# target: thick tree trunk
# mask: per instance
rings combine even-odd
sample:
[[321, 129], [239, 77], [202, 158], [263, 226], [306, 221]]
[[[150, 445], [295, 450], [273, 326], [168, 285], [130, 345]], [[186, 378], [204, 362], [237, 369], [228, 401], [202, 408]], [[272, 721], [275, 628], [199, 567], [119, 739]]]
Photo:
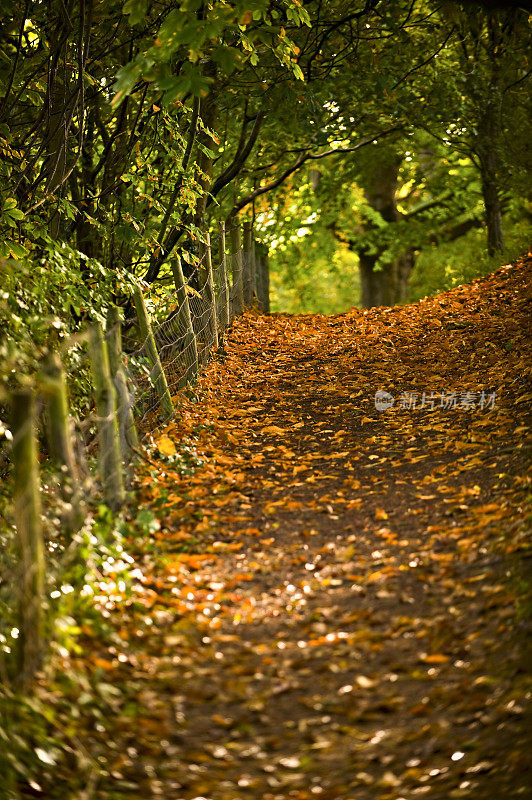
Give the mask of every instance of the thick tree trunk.
[[368, 308], [381, 305], [383, 304], [383, 289], [384, 271], [375, 269], [377, 259], [377, 255], [370, 255], [363, 253], [359, 253], [359, 266], [361, 282], [361, 303], [364, 308]]
[[[475, 82], [476, 71], [472, 72], [467, 86], [470, 94], [480, 112], [476, 127], [474, 150], [478, 158], [479, 165], [487, 231], [487, 248], [490, 255], [504, 252], [500, 182], [503, 172], [501, 133], [503, 122], [502, 115], [504, 91], [501, 70], [506, 49], [510, 41], [497, 14], [490, 14], [487, 18], [487, 50], [490, 79], [487, 89], [478, 86]], [[474, 23], [470, 27], [470, 33], [477, 36]]]
[[[407, 251], [394, 261], [377, 266], [382, 251], [370, 254], [361, 248], [358, 249], [361, 284], [361, 305], [366, 308], [381, 305], [392, 305], [407, 299], [408, 279], [414, 263], [414, 251]], [[365, 180], [365, 196], [371, 208], [378, 212], [385, 222], [392, 223], [401, 217], [396, 205], [396, 194], [399, 168], [403, 157], [392, 151], [379, 152], [378, 160], [371, 165]], [[352, 246], [356, 249], [356, 240]]]
[[487, 229], [487, 244], [489, 256], [504, 252], [504, 242], [502, 220], [502, 205], [496, 176], [495, 163], [495, 158], [487, 156], [487, 163], [483, 163], [481, 169], [481, 177], [482, 191], [485, 209], [485, 217]]
[[504, 246], [502, 220], [502, 209], [499, 182], [501, 168], [499, 152], [500, 126], [499, 122], [501, 101], [498, 80], [498, 74], [494, 65], [495, 74], [492, 83], [492, 89], [490, 97], [486, 104], [477, 139], [477, 151], [480, 164], [480, 172], [482, 192], [485, 210], [485, 218], [487, 230], [487, 246], [489, 255], [504, 252]]
[[399, 258], [396, 263], [396, 268], [397, 272], [396, 279], [394, 303], [403, 303], [407, 301], [409, 289], [408, 281], [415, 264], [415, 253], [413, 249], [410, 249]]

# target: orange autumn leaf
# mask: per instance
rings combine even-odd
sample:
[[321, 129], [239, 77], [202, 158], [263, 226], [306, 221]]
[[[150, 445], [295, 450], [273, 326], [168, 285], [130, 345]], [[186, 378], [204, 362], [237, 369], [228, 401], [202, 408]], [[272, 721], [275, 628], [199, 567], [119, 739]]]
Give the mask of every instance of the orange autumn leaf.
[[167, 456], [171, 456], [175, 455], [176, 451], [176, 447], [174, 442], [167, 436], [163, 434], [157, 441], [157, 448], [162, 454]]
[[442, 664], [446, 663], [450, 660], [450, 656], [442, 654], [425, 654], [421, 656], [421, 660], [425, 663], [432, 664]]

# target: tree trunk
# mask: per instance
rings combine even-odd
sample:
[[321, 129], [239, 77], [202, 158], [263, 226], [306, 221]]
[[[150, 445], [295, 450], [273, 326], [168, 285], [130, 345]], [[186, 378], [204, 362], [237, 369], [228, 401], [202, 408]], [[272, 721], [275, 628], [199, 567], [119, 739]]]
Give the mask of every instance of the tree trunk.
[[476, 127], [474, 149], [479, 161], [482, 192], [485, 210], [485, 219], [487, 230], [487, 248], [490, 256], [504, 252], [500, 182], [503, 173], [501, 133], [503, 100], [504, 92], [501, 73], [503, 56], [510, 40], [505, 40], [505, 33], [496, 14], [490, 14], [487, 18], [488, 45], [487, 50], [490, 78], [488, 87], [480, 90], [474, 81], [475, 71], [471, 76], [467, 85], [470, 94], [480, 111]]
[[496, 72], [492, 82], [490, 97], [486, 103], [477, 138], [477, 150], [480, 166], [480, 172], [482, 192], [485, 210], [485, 219], [487, 230], [487, 248], [490, 256], [504, 252], [504, 246], [502, 222], [502, 209], [498, 177], [501, 171], [500, 158], [498, 154], [500, 134], [499, 116], [500, 112], [500, 90], [498, 84], [498, 76]]
[[502, 208], [495, 167], [495, 157], [488, 155], [481, 164], [481, 179], [482, 191], [485, 209], [485, 217], [487, 229], [487, 242], [488, 252], [490, 256], [504, 252], [504, 243], [502, 221]]
[[375, 271], [375, 266], [378, 256], [359, 253], [359, 266], [361, 282], [361, 305], [366, 308], [382, 305], [383, 290], [382, 286], [383, 276], [383, 271]]
[[408, 294], [409, 290], [408, 281], [415, 264], [416, 257], [414, 249], [410, 249], [396, 261], [397, 269], [396, 292], [394, 303], [405, 303], [408, 299]]
[[[197, 140], [199, 151], [197, 158], [197, 165], [196, 178], [201, 187], [202, 191], [196, 202], [194, 218], [194, 224], [199, 228], [203, 228], [209, 188], [211, 184], [213, 164], [213, 157], [204, 150], [212, 150], [217, 146], [205, 128], [214, 132], [218, 114], [217, 103], [217, 89], [214, 83], [206, 97], [201, 99], [200, 114], [202, 125], [197, 135]], [[204, 67], [204, 75], [216, 79], [216, 65], [210, 60]]]
[[[353, 241], [350, 246], [358, 252], [361, 283], [361, 305], [366, 308], [382, 305], [393, 305], [406, 299], [407, 293], [408, 279], [414, 263], [414, 255], [411, 249], [392, 262], [377, 265], [383, 250], [369, 253], [361, 247], [357, 247], [357, 242]], [[396, 196], [399, 168], [403, 157], [392, 150], [383, 150], [369, 167], [364, 180], [364, 188], [367, 201], [373, 210], [377, 211], [385, 222], [392, 224], [401, 217], [396, 204]]]

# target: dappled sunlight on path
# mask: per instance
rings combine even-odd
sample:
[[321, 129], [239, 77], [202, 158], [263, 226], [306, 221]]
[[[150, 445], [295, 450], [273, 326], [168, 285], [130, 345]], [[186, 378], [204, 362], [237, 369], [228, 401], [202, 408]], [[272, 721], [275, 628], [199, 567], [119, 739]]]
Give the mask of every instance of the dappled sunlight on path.
[[[89, 744], [112, 766], [117, 785], [100, 785], [98, 797], [124, 796], [219, 800], [307, 798], [373, 800], [524, 797], [530, 780], [523, 704], [526, 693], [523, 610], [527, 410], [531, 400], [527, 344], [529, 264], [523, 264], [406, 308], [355, 310], [337, 317], [247, 314], [235, 324], [221, 355], [204, 373], [196, 400], [181, 400], [178, 419], [155, 437], [159, 461], [144, 468], [139, 502], [155, 516], [149, 537], [135, 544], [138, 575], [131, 600], [111, 615], [123, 641], [122, 654], [98, 654], [109, 663], [107, 681], [127, 684], [128, 698]], [[395, 402], [383, 410], [376, 409], [375, 393], [386, 390]]]

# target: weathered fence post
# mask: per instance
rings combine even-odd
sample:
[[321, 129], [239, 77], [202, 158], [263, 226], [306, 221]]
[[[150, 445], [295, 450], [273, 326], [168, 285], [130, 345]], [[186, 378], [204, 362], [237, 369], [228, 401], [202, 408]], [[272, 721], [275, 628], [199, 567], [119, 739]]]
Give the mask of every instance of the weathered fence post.
[[218, 270], [218, 286], [219, 290], [217, 310], [220, 330], [223, 335], [229, 324], [229, 288], [227, 276], [226, 247], [225, 224], [222, 220], [219, 224], [220, 251], [219, 258], [220, 258]]
[[89, 348], [91, 357], [100, 444], [101, 477], [105, 502], [113, 510], [119, 509], [124, 502], [125, 498], [120, 453], [120, 446], [116, 405], [115, 391], [110, 372], [108, 352], [101, 325], [97, 323], [91, 327], [89, 337]]
[[121, 451], [122, 459], [129, 465], [137, 460], [140, 449], [133, 412], [133, 405], [132, 396], [129, 390], [124, 366], [122, 348], [122, 336], [119, 311], [117, 306], [113, 305], [109, 308], [107, 319], [107, 328], [106, 337], [111, 375], [115, 388]]
[[263, 296], [264, 306], [263, 310], [269, 314], [270, 312], [270, 276], [269, 257], [269, 253], [267, 249], [263, 256], [262, 266], [263, 274]]
[[13, 474], [14, 480], [14, 514], [17, 533], [18, 562], [21, 572], [18, 585], [20, 618], [18, 648], [19, 681], [23, 689], [27, 689], [42, 662], [44, 650], [44, 624], [45, 572], [44, 547], [41, 525], [41, 510], [38, 461], [35, 428], [35, 396], [30, 390], [20, 389], [12, 393]]
[[175, 257], [171, 263], [173, 277], [176, 290], [177, 304], [177, 317], [179, 336], [183, 344], [183, 354], [185, 365], [185, 373], [179, 384], [179, 388], [183, 388], [196, 382], [198, 374], [198, 355], [196, 338], [194, 333], [185, 281], [182, 269], [181, 262], [179, 257]]
[[269, 284], [269, 269], [268, 252], [267, 248], [264, 244], [258, 243], [256, 245], [257, 294], [260, 308], [266, 313], [270, 313]]
[[205, 314], [206, 340], [206, 345], [207, 353], [218, 347], [218, 334], [216, 312], [216, 306], [211, 254], [210, 237], [208, 231], [205, 234], [206, 243], [200, 243], [200, 258], [202, 263], [202, 267], [200, 272], [201, 278], [201, 293], [204, 299], [206, 309]]
[[137, 285], [134, 289], [134, 300], [141, 336], [146, 349], [151, 368], [151, 376], [159, 397], [164, 418], [168, 419], [174, 415], [174, 408], [166, 378], [157, 349], [150, 321], [148, 316], [141, 289]]
[[245, 221], [243, 228], [243, 287], [244, 303], [246, 307], [252, 306], [255, 287], [255, 271], [254, 258], [253, 235], [252, 225], [251, 221]]
[[232, 280], [233, 294], [232, 315], [233, 318], [243, 313], [244, 306], [243, 283], [243, 261], [240, 226], [236, 224], [230, 229], [230, 253], [232, 269]]
[[79, 530], [83, 521], [83, 512], [78, 472], [72, 440], [72, 426], [69, 414], [67, 390], [65, 376], [60, 357], [57, 353], [51, 352], [43, 363], [42, 372], [43, 376], [42, 387], [46, 402], [46, 411], [49, 447], [52, 458], [62, 475], [61, 482], [61, 492], [66, 508], [62, 516], [62, 525], [67, 533], [72, 534]]

